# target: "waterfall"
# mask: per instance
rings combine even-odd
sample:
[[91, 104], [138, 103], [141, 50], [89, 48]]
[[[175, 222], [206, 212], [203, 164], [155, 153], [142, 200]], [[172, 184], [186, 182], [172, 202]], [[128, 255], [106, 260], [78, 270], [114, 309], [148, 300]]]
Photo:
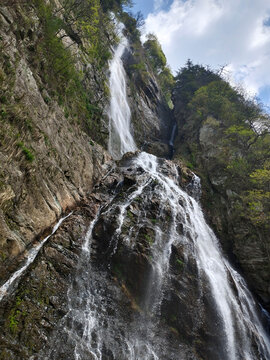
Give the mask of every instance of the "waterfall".
[[175, 149], [174, 148], [174, 142], [176, 134], [177, 128], [177, 123], [175, 122], [173, 126], [169, 142], [168, 144], [170, 149], [169, 159], [172, 159], [174, 154]]
[[[267, 335], [261, 324], [257, 314], [256, 305], [243, 279], [231, 266], [223, 256], [216, 237], [205, 221], [202, 211], [197, 201], [181, 189], [174, 180], [166, 176], [159, 171], [156, 157], [142, 152], [135, 161], [133, 165], [142, 167], [160, 186], [159, 190], [160, 203], [169, 202], [172, 214], [172, 223], [167, 244], [162, 246], [156, 241], [153, 247], [156, 267], [155, 272], [158, 279], [155, 283], [155, 291], [157, 291], [156, 285], [161, 288], [162, 280], [168, 273], [171, 245], [181, 243], [186, 244], [192, 239], [196, 261], [201, 276], [206, 276], [210, 286], [213, 299], [216, 305], [216, 309], [222, 321], [222, 327], [224, 332], [226, 360], [245, 359], [258, 359], [257, 355], [252, 348], [251, 338], [256, 336], [256, 344], [259, 350], [260, 359], [268, 359], [270, 355], [270, 343]], [[182, 237], [177, 233], [177, 223], [179, 215], [184, 226]], [[194, 176], [194, 188], [198, 190], [199, 178]], [[233, 287], [230, 283], [231, 278], [233, 282]], [[177, 178], [177, 171], [174, 176]], [[232, 287], [236, 288], [236, 293]], [[156, 293], [154, 298], [158, 298]]]
[[110, 63], [110, 78], [109, 80], [111, 97], [110, 101], [110, 105], [108, 113], [109, 117], [109, 131], [110, 129], [108, 149], [113, 158], [118, 159], [122, 157], [127, 152], [136, 150], [136, 145], [131, 134], [130, 125], [131, 113], [127, 98], [126, 89], [126, 76], [123, 64], [121, 58], [128, 45], [127, 39], [123, 36], [120, 25], [120, 43], [115, 51], [114, 56]]
[[172, 130], [171, 135], [169, 142], [169, 146], [173, 147], [174, 145], [174, 141], [177, 128], [177, 123], [174, 123]]
[[[112, 360], [198, 360], [203, 358], [209, 360], [270, 360], [270, 346], [269, 339], [261, 323], [257, 305], [244, 280], [233, 268], [223, 255], [216, 236], [207, 224], [198, 202], [200, 195], [200, 180], [195, 175], [189, 190], [191, 196], [179, 187], [177, 169], [172, 162], [162, 160], [142, 151], [120, 169], [128, 180], [132, 177], [137, 181], [130, 181], [126, 193], [114, 193], [107, 203], [102, 206], [88, 229], [82, 249], [82, 254], [74, 281], [69, 291], [69, 310], [63, 319], [49, 346], [39, 359]], [[123, 37], [110, 64], [111, 78], [110, 137], [109, 150], [116, 159], [128, 151], [134, 151], [136, 147], [130, 131], [130, 111], [126, 97], [125, 76], [121, 58], [128, 41]], [[142, 281], [143, 294], [135, 303], [123, 280], [119, 284], [111, 272], [116, 263], [112, 260], [118, 256], [126, 263], [126, 270], [144, 264], [148, 271]], [[193, 337], [205, 337], [207, 354], [199, 355], [193, 348], [200, 345], [200, 340], [186, 340], [184, 332], [190, 329]], [[181, 318], [182, 334], [169, 324], [176, 322], [174, 317], [170, 317], [170, 312], [176, 311], [179, 303], [178, 314]], [[194, 301], [189, 308], [181, 313], [181, 307], [189, 302], [188, 292], [193, 292]], [[126, 277], [132, 290], [134, 278], [131, 280], [116, 267], [113, 272]], [[182, 269], [180, 275], [172, 268], [173, 261]], [[176, 300], [172, 300], [173, 295], [171, 289], [176, 287], [178, 292]], [[138, 244], [141, 232], [147, 245]], [[181, 259], [175, 257], [174, 250], [183, 255]], [[196, 289], [189, 287], [189, 282], [198, 285]], [[150, 229], [152, 235], [144, 234], [145, 229]], [[155, 208], [155, 218], [149, 221]], [[197, 309], [197, 313], [192, 313], [192, 305]], [[140, 293], [135, 284], [133, 288]], [[203, 329], [205, 335], [200, 335]], [[188, 299], [185, 303], [184, 295]]]

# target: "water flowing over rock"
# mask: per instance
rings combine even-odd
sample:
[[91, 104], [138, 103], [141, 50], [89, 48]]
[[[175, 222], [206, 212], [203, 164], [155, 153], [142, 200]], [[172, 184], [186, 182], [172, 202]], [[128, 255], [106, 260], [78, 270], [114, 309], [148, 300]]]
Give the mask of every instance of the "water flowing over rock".
[[[230, 129], [238, 129], [248, 127], [249, 121], [246, 117], [248, 106], [244, 109], [236, 98], [240, 98], [245, 102], [238, 91], [235, 92], [236, 96], [226, 111], [222, 110], [226, 96], [220, 89], [215, 93], [221, 95], [218, 107], [212, 107], [215, 97], [209, 93], [209, 101], [207, 105], [202, 98], [196, 103], [197, 94], [204, 89], [224, 85], [230, 91], [236, 91], [218, 75], [200, 66], [189, 63], [183, 70], [173, 92], [174, 116], [178, 126], [178, 132], [175, 139], [175, 152], [174, 159], [181, 157], [195, 171], [201, 176], [203, 188], [201, 201], [207, 220], [217, 235], [225, 252], [241, 271], [253, 292], [266, 309], [270, 312], [270, 289], [269, 285], [270, 271], [270, 240], [268, 207], [264, 207], [258, 199], [255, 207], [255, 200], [246, 195], [257, 191], [257, 186], [252, 179], [252, 173], [263, 167], [264, 160], [269, 162], [268, 145], [259, 145], [258, 140], [263, 138], [256, 129], [256, 119], [264, 117], [257, 114], [251, 122], [251, 137], [253, 141], [246, 140], [233, 142], [233, 137], [229, 136]], [[267, 190], [268, 183], [267, 179], [262, 183], [261, 196], [264, 196]], [[234, 117], [231, 111], [232, 107], [238, 112], [239, 116]], [[261, 209], [258, 220], [254, 220], [257, 209]], [[183, 78], [189, 71], [193, 75], [188, 79]], [[265, 134], [265, 144], [270, 135], [269, 130]], [[253, 102], [246, 102], [250, 107]], [[240, 164], [247, 164], [241, 168]], [[267, 121], [269, 125], [269, 119], [267, 115]], [[255, 155], [260, 152], [260, 156]]]
[[45, 352], [41, 353], [39, 359], [57, 359], [61, 358], [82, 359], [201, 359], [269, 359], [269, 341], [260, 319], [258, 309], [244, 281], [222, 255], [216, 237], [205, 222], [202, 212], [197, 202], [178, 186], [179, 173], [174, 164], [146, 153], [138, 155], [127, 155], [101, 185], [97, 191], [108, 197], [89, 227], [83, 246], [83, 250], [75, 278], [68, 294], [68, 312], [61, 321]]
[[49, 235], [38, 244], [35, 244], [27, 254], [26, 256], [26, 260], [25, 264], [10, 277], [0, 288], [0, 303], [4, 296], [5, 296], [10, 293], [16, 282], [18, 282], [23, 274], [34, 261], [40, 250], [48, 240], [57, 230], [61, 225], [64, 220], [72, 214], [70, 212], [70, 214], [60, 219], [54, 227], [50, 235]]
[[[42, 358], [55, 359], [66, 357], [77, 359], [198, 359], [202, 358], [226, 360], [249, 359], [268, 359], [270, 355], [270, 342], [259, 317], [259, 310], [243, 279], [231, 266], [222, 253], [215, 235], [206, 223], [201, 208], [195, 199], [200, 197], [199, 179], [195, 176], [188, 188], [194, 199], [179, 187], [179, 175], [176, 165], [144, 152], [124, 156], [119, 165], [103, 183], [99, 191], [104, 194], [109, 186], [111, 193], [92, 222], [86, 235], [81, 258], [73, 284], [69, 291], [69, 309], [51, 340], [49, 348], [42, 354]], [[134, 142], [129, 142], [125, 148], [126, 151], [133, 151]], [[118, 94], [112, 91], [112, 105]], [[125, 108], [127, 103], [118, 104]]]
[[110, 149], [112, 155], [119, 160], [107, 170], [88, 196], [74, 211], [44, 245], [34, 262], [30, 264], [27, 276], [22, 278], [13, 298], [6, 296], [0, 304], [0, 312], [3, 330], [0, 336], [0, 359], [29, 360], [180, 360], [268, 360], [270, 356], [270, 344], [261, 309], [252, 296], [244, 280], [230, 264], [222, 252], [217, 238], [206, 222], [198, 201], [201, 194], [199, 178], [193, 173], [190, 184], [183, 188], [182, 169], [175, 163], [138, 150], [131, 134], [130, 111], [125, 90], [125, 75], [121, 58], [126, 44], [124, 36], [110, 63], [111, 108], [109, 112], [111, 120]]

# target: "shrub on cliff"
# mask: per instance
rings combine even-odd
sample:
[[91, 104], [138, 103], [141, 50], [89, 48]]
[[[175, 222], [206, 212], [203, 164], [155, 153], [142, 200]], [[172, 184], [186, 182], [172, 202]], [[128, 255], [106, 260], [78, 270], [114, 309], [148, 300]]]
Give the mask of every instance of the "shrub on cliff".
[[[189, 60], [185, 67], [181, 69], [176, 77], [176, 85], [174, 89], [174, 98], [179, 100], [183, 106], [182, 113], [183, 118], [180, 132], [182, 132], [182, 139], [186, 144], [186, 153], [187, 161], [191, 161], [196, 168], [209, 179], [213, 178], [213, 170], [222, 182], [223, 191], [230, 189], [241, 198], [241, 208], [239, 212], [239, 201], [235, 210], [236, 215], [247, 217], [254, 225], [268, 226], [270, 217], [268, 182], [265, 180], [269, 174], [270, 153], [269, 149], [270, 139], [270, 125], [269, 116], [265, 114], [259, 104], [245, 97], [238, 89], [234, 88], [220, 76], [220, 74], [200, 65], [194, 65]], [[215, 142], [202, 143], [202, 137], [207, 131]]]
[[167, 59], [157, 38], [155, 34], [151, 33], [147, 35], [147, 40], [143, 46], [145, 53], [146, 57], [152, 68], [157, 78], [162, 91], [167, 103], [168, 103], [169, 107], [173, 107], [171, 99], [172, 90], [175, 84], [175, 81], [170, 68], [167, 63]]
[[144, 44], [144, 48], [148, 57], [148, 58], [156, 72], [157, 72], [158, 75], [161, 71], [163, 71], [166, 65], [167, 61], [165, 55], [157, 38], [154, 34], [151, 33], [147, 35], [147, 40]]
[[[115, 27], [110, 15], [104, 13], [100, 4], [100, 0], [61, 0], [56, 5], [53, 1], [33, 0], [34, 6], [40, 21], [40, 34], [33, 53], [35, 57], [33, 63], [39, 70], [42, 81], [46, 86], [46, 90], [51, 98], [55, 99], [65, 108], [65, 112], [72, 119], [82, 124], [83, 128], [97, 141], [102, 143], [104, 139], [100, 129], [102, 110], [99, 101], [106, 96], [105, 70], [111, 55], [110, 47], [116, 40]], [[103, 80], [99, 84], [101, 95], [92, 94], [88, 86], [86, 91], [85, 85], [89, 84], [91, 73], [99, 73]]]

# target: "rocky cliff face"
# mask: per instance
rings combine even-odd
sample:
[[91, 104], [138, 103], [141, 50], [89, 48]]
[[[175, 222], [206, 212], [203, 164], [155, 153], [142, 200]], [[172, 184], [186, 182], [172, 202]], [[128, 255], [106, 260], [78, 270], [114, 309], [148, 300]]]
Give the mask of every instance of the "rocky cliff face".
[[[24, 360], [81, 358], [114, 360], [123, 359], [188, 359], [199, 360], [203, 358], [214, 360], [228, 358], [228, 349], [222, 321], [216, 310], [216, 304], [211, 287], [199, 264], [197, 242], [200, 235], [192, 226], [197, 220], [191, 218], [188, 210], [196, 204], [176, 186], [185, 184], [181, 169], [172, 162], [162, 159], [156, 160], [148, 154], [141, 154], [141, 163], [137, 159], [138, 154], [126, 154], [116, 167], [102, 178], [84, 204], [77, 208], [45, 246], [12, 296], [5, 297], [1, 304], [1, 313], [0, 359]], [[264, 343], [240, 312], [233, 319], [237, 330], [235, 347], [241, 355], [248, 345], [254, 360], [259, 355]], [[254, 336], [243, 338], [243, 324], [247, 324]], [[239, 287], [231, 278], [233, 292], [230, 296], [238, 296]], [[196, 189], [190, 184], [191, 193], [198, 195]], [[203, 225], [199, 231], [205, 231]], [[156, 164], [158, 172], [153, 169]], [[266, 360], [264, 352], [261, 357]]]
[[[225, 353], [223, 325], [214, 308], [209, 283], [200, 274], [196, 254], [192, 253], [196, 236], [189, 231], [189, 218], [183, 209], [192, 203], [182, 196], [172, 207], [168, 194], [164, 195], [163, 177], [195, 194], [193, 173], [185, 167], [181, 158], [190, 144], [198, 143], [201, 150], [198, 171], [203, 178], [205, 189], [203, 199], [208, 216], [222, 240], [227, 251], [235, 255], [260, 296], [267, 302], [269, 298], [265, 250], [257, 235], [250, 239], [250, 223], [234, 223], [230, 205], [237, 195], [225, 185], [222, 173], [214, 160], [218, 151], [216, 120], [212, 119], [190, 132], [185, 131], [186, 118], [179, 114], [180, 105], [176, 101], [175, 110], [180, 135], [176, 140], [176, 156], [173, 163], [163, 159], [158, 161], [161, 179], [149, 176], [155, 163], [146, 171], [142, 166], [134, 165], [134, 154], [127, 154], [120, 162], [114, 162], [106, 151], [108, 136], [108, 61], [117, 41], [113, 21], [100, 8], [92, 13], [94, 25], [98, 15], [99, 40], [93, 28], [71, 23], [72, 11], [67, 14], [58, 1], [13, 2], [0, 8], [0, 104], [0, 160], [0, 286], [24, 264], [30, 253], [51, 230], [52, 226], [63, 213], [73, 212], [43, 247], [35, 260], [7, 293], [0, 292], [0, 327], [0, 359], [22, 360], [83, 358], [96, 359], [95, 353], [103, 359], [145, 358], [156, 359], [155, 350], [161, 359], [224, 359]], [[151, 67], [146, 63], [147, 68], [140, 72], [143, 48], [129, 34], [130, 46], [123, 57], [128, 79], [128, 94], [132, 117], [133, 133], [139, 148], [164, 158], [168, 157], [169, 149], [168, 143], [174, 122]], [[250, 340], [254, 359], [257, 355], [257, 335]], [[176, 244], [168, 243], [173, 228]], [[91, 250], [87, 245], [91, 234]], [[253, 265], [257, 272], [251, 274]]]
[[[5, 297], [1, 304], [1, 320], [0, 359], [30, 359], [33, 354], [35, 354], [47, 343], [49, 334], [56, 326], [60, 320], [68, 311], [67, 291], [71, 280], [71, 274], [75, 271], [81, 249], [82, 237], [85, 233], [86, 227], [93, 214], [91, 208], [85, 205], [81, 207], [80, 211], [74, 210], [73, 215], [63, 224], [58, 232], [42, 250], [36, 262], [29, 269], [28, 275], [21, 281], [18, 287], [11, 297]], [[81, 217], [85, 208], [85, 218]]]
[[145, 58], [146, 71], [142, 72], [137, 70], [136, 66], [138, 66], [136, 57], [138, 51], [137, 46], [130, 41], [130, 46], [126, 51], [123, 58], [126, 72], [128, 76], [128, 96], [130, 100], [132, 115], [133, 133], [137, 143], [140, 148], [157, 156], [164, 157], [169, 157], [170, 149], [168, 144], [170, 139], [174, 122], [173, 114], [167, 105], [159, 85], [151, 68], [147, 63]]
[[[37, 52], [41, 39], [44, 35], [42, 26], [37, 7], [24, 4], [7, 7], [1, 7], [0, 18], [0, 29], [2, 50], [0, 63], [1, 73], [1, 172], [0, 192], [1, 206], [0, 225], [1, 269], [6, 266], [5, 260], [15, 257], [23, 251], [37, 235], [53, 224], [62, 212], [80, 202], [92, 188], [94, 183], [100, 176], [102, 172], [102, 165], [109, 160], [109, 156], [103, 148], [93, 141], [84, 129], [82, 123], [71, 115], [66, 104], [61, 104], [57, 95], [53, 95], [54, 89], [49, 86], [44, 77], [44, 55]], [[94, 86], [97, 96], [100, 96], [100, 85], [102, 81], [102, 75], [91, 70], [90, 75], [97, 78], [97, 82], [89, 81], [85, 88], [90, 92]], [[73, 50], [77, 57], [77, 66], [82, 68], [85, 64], [82, 60], [83, 53], [79, 49], [76, 43], [72, 42]], [[67, 36], [64, 41], [72, 40]], [[85, 79], [90, 74], [85, 73]], [[106, 103], [106, 96], [102, 98]]]
[[[3, 330], [0, 341], [0, 359], [28, 359], [47, 343], [48, 336], [68, 310], [68, 291], [74, 270], [78, 267], [78, 260], [82, 242], [89, 224], [101, 202], [107, 198], [101, 194], [91, 195], [94, 187], [115, 165], [106, 150], [108, 135], [108, 119], [106, 113], [109, 104], [108, 79], [108, 59], [94, 58], [89, 48], [89, 41], [76, 25], [71, 25], [59, 1], [37, 1], [29, 2], [13, 2], [0, 8], [0, 42], [1, 46], [0, 65], [0, 157], [1, 161], [0, 180], [0, 271], [1, 285], [26, 261], [29, 251], [37, 246], [36, 242], [48, 235], [52, 226], [62, 214], [74, 210], [73, 215], [67, 219], [57, 234], [48, 242], [15, 291], [1, 303], [1, 326]], [[156, 142], [162, 135], [163, 145], [157, 146], [152, 151], [167, 157], [168, 149], [166, 143], [169, 136], [171, 124], [170, 114], [163, 102], [161, 92], [153, 74], [147, 81], [137, 82], [129, 72], [129, 100], [133, 117], [133, 127], [139, 147], [145, 146], [145, 142]], [[102, 54], [111, 53], [115, 43], [113, 31], [108, 35], [106, 26], [115, 27], [106, 14], [101, 13], [100, 18], [106, 25], [101, 35], [103, 46]], [[107, 192], [116, 184], [108, 184]], [[127, 57], [132, 60], [132, 52]], [[54, 29], [56, 23], [61, 27]]]
[[[27, 4], [14, 1], [11, 6], [2, 6], [0, 13], [0, 28], [1, 56], [0, 60], [1, 106], [0, 154], [1, 158], [0, 189], [0, 263], [1, 273], [4, 279], [10, 259], [14, 259], [30, 245], [33, 239], [54, 223], [61, 213], [73, 207], [85, 198], [101, 175], [110, 159], [106, 152], [108, 133], [108, 122], [106, 114], [109, 96], [107, 83], [107, 61], [102, 66], [89, 55], [87, 40], [77, 27], [70, 25], [60, 4], [52, 1], [50, 7], [41, 1], [35, 1]], [[134, 128], [139, 145], [143, 145], [144, 139], [156, 139], [166, 130], [164, 137], [165, 143], [171, 123], [165, 119], [166, 112], [162, 103], [162, 97], [154, 76], [147, 83], [141, 83], [141, 87], [131, 78], [129, 89], [136, 93], [136, 97], [130, 96], [129, 100], [133, 110]], [[54, 25], [55, 18], [49, 18], [44, 9], [51, 14], [57, 14], [58, 20], [64, 21], [57, 35], [52, 36], [50, 30]], [[110, 54], [115, 38], [104, 31], [102, 40]], [[168, 150], [164, 144], [163, 154]], [[113, 24], [107, 20], [112, 28]]]
[[[155, 297], [147, 300], [149, 284], [154, 265], [151, 247], [155, 241], [155, 234], [157, 226], [165, 232], [170, 229], [171, 211], [169, 205], [160, 211], [160, 200], [157, 193], [152, 197], [152, 191], [159, 185], [154, 180], [150, 180], [142, 193], [136, 190], [138, 177], [143, 184], [148, 177], [141, 168], [129, 168], [133, 159], [132, 155], [127, 155], [116, 168], [104, 177], [86, 201], [77, 208], [45, 246], [12, 296], [5, 297], [1, 304], [1, 316], [0, 359], [44, 359], [73, 358], [75, 344], [74, 339], [81, 336], [87, 317], [86, 313], [80, 320], [71, 314], [77, 303], [82, 313], [82, 292], [87, 290], [80, 285], [86, 275], [87, 287], [90, 275], [92, 279], [91, 285], [101, 284], [100, 291], [106, 304], [104, 316], [108, 322], [109, 332], [107, 339], [107, 348], [101, 350], [105, 359], [115, 359], [111, 352], [115, 345], [113, 338], [121, 325], [123, 331], [128, 324], [141, 322], [142, 331], [149, 330], [148, 326], [151, 322], [150, 313], [148, 318], [145, 313], [151, 310], [144, 306], [149, 301], [156, 301]], [[190, 355], [192, 359], [200, 359], [198, 353], [206, 351], [205, 346], [199, 339], [203, 330], [201, 321], [204, 316], [201, 312], [196, 293], [197, 280], [194, 275], [195, 263], [191, 262], [187, 265], [183, 264], [184, 248], [174, 247], [170, 265], [172, 269], [170, 284], [166, 291], [155, 333], [163, 347], [162, 359], [169, 357], [173, 360], [179, 352], [185, 357]], [[90, 223], [99, 212], [101, 211], [93, 231], [93, 240], [91, 246], [91, 272], [88, 272], [90, 263], [83, 263], [81, 249]], [[127, 200], [127, 207], [119, 239], [117, 234], [119, 209]], [[163, 167], [164, 173], [173, 175], [174, 165], [164, 161]], [[122, 354], [124, 338], [119, 344], [119, 358], [125, 358], [126, 354]], [[146, 351], [142, 342], [140, 356], [144, 356]], [[127, 243], [127, 238], [133, 238], [133, 245]], [[130, 202], [130, 194], [138, 193]], [[85, 353], [88, 359], [92, 359], [90, 352]], [[183, 315], [183, 307], [190, 310]], [[190, 290], [194, 282], [193, 296]], [[197, 314], [193, 320], [189, 314]], [[149, 290], [152, 296], [156, 293]], [[181, 223], [178, 229], [181, 233]], [[104, 309], [97, 309], [102, 313]], [[71, 331], [73, 336], [67, 335]], [[170, 310], [173, 306], [174, 312]]]
[[[176, 157], [183, 156], [188, 164], [199, 174], [202, 180], [203, 192], [202, 203], [209, 222], [214, 229], [225, 251], [234, 263], [239, 267], [264, 306], [269, 309], [270, 300], [269, 277], [270, 273], [269, 262], [270, 240], [267, 228], [254, 225], [239, 206], [241, 202], [240, 193], [245, 187], [245, 180], [238, 180], [228, 173], [224, 159], [224, 120], [216, 118], [209, 114], [202, 120], [190, 112], [180, 98], [175, 95], [175, 115], [178, 125], [178, 135], [175, 142], [176, 152]], [[239, 175], [241, 170], [239, 167]]]
[[[70, 309], [70, 300], [67, 292], [72, 282], [86, 272], [86, 263], [82, 269], [80, 265], [81, 249], [89, 224], [101, 208], [103, 213], [100, 217], [95, 227], [91, 253], [100, 281], [107, 283], [107, 291], [106, 298], [111, 300], [111, 311], [116, 312], [115, 303], [121, 304], [118, 310], [122, 312], [123, 322], [130, 321], [139, 315], [144, 302], [145, 291], [151, 270], [150, 247], [152, 243], [155, 225], [160, 222], [165, 230], [169, 223], [170, 212], [169, 208], [164, 210], [162, 215], [158, 214], [159, 204], [157, 197], [147, 204], [148, 212], [143, 219], [138, 219], [148, 200], [148, 196], [137, 195], [127, 209], [128, 214], [122, 225], [123, 229], [115, 254], [112, 250], [111, 236], [116, 230], [118, 226], [118, 204], [123, 203], [135, 189], [137, 173], [142, 169], [133, 170], [128, 167], [133, 158], [127, 155], [117, 168], [105, 176], [85, 202], [80, 204], [79, 208], [75, 208], [72, 215], [66, 220], [58, 231], [43, 248], [36, 262], [30, 267], [28, 272], [14, 293], [10, 296], [5, 297], [1, 304], [1, 318], [0, 359], [34, 359], [45, 358], [48, 354], [48, 345], [54, 333], [63, 330], [64, 325], [59, 325], [68, 314]], [[171, 315], [168, 311], [168, 323], [164, 335], [167, 331], [172, 347], [177, 347], [180, 329], [171, 326], [176, 322], [176, 315]], [[60, 356], [72, 357], [73, 349], [72, 344], [67, 343], [64, 348], [51, 350], [51, 359]], [[124, 238], [128, 237], [131, 230], [139, 233], [133, 250], [126, 246]], [[174, 248], [175, 282], [182, 270], [182, 265], [177, 265], [177, 259], [181, 256], [181, 249]], [[149, 191], [156, 186], [155, 182], [149, 182]], [[112, 210], [109, 216], [106, 215], [109, 204]], [[170, 305], [164, 305], [164, 313]], [[57, 356], [53, 351], [60, 351]], [[191, 300], [187, 293], [187, 299]]]

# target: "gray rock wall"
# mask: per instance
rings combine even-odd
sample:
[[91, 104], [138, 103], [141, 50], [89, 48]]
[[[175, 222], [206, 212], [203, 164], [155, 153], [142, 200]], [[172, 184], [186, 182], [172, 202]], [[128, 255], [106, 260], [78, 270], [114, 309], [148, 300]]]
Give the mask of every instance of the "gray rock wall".
[[[73, 100], [75, 104], [77, 94], [69, 95], [69, 84], [63, 79], [62, 89], [60, 84], [54, 83], [47, 65], [44, 44], [47, 40], [43, 20], [38, 9], [39, 2], [22, 3], [14, 1], [11, 6], [0, 6], [0, 82], [1, 86], [0, 97], [0, 160], [1, 164], [0, 175], [0, 269], [1, 283], [8, 278], [10, 271], [14, 270], [14, 261], [30, 247], [33, 240], [53, 225], [63, 212], [74, 207], [86, 198], [92, 190], [93, 186], [108, 169], [111, 164], [110, 155], [105, 151], [108, 133], [106, 112], [109, 102], [109, 93], [106, 83], [108, 75], [107, 64], [102, 68], [94, 63], [85, 50], [89, 45], [86, 40], [77, 36], [75, 41], [62, 29], [60, 33], [64, 47], [68, 47], [74, 63], [74, 70], [80, 73], [83, 89], [90, 99], [90, 112], [93, 111], [93, 118], [88, 119], [89, 114], [80, 113], [81, 102], [74, 111]], [[167, 143], [170, 136], [172, 121], [170, 112], [164, 103], [160, 89], [153, 73], [144, 82], [128, 70], [133, 57], [131, 49], [126, 55], [126, 69], [128, 73], [128, 89], [134, 134], [138, 147], [152, 152], [160, 156], [166, 157], [169, 151]], [[55, 11], [59, 11], [60, 4], [51, 0]], [[51, 63], [58, 61], [57, 56]], [[103, 113], [96, 113], [100, 108]]]
[[[27, 28], [25, 24], [26, 9], [22, 6], [12, 7], [0, 7], [0, 41], [2, 49], [0, 60], [1, 95], [0, 106], [1, 110], [0, 145], [0, 272], [4, 279], [9, 260], [17, 256], [32, 242], [35, 237], [51, 226], [62, 213], [82, 201], [106, 168], [105, 163], [111, 159], [104, 149], [90, 138], [95, 138], [95, 133], [90, 137], [79, 120], [67, 113], [67, 108], [47, 92], [48, 85], [44, 80], [40, 71], [43, 59], [41, 54], [34, 55], [39, 66], [34, 66], [32, 50], [37, 48], [42, 34], [41, 25], [34, 9], [28, 13]], [[103, 96], [102, 103], [107, 104], [107, 95], [101, 92], [103, 81], [106, 74], [101, 74], [88, 66], [85, 70], [85, 87], [92, 93], [94, 88], [96, 97]], [[75, 43], [73, 51], [76, 60], [76, 67], [83, 69], [86, 59], [82, 60], [83, 54]], [[65, 42], [69, 41], [65, 36]]]
[[145, 74], [135, 70], [133, 66], [136, 65], [135, 51], [131, 42], [129, 49], [126, 50], [123, 58], [125, 67], [128, 77], [128, 96], [132, 113], [133, 133], [138, 146], [146, 151], [161, 157], [168, 157], [169, 151], [168, 145], [170, 138], [174, 121], [172, 113], [163, 97], [162, 93], [156, 78], [149, 66], [145, 63], [147, 70]]

